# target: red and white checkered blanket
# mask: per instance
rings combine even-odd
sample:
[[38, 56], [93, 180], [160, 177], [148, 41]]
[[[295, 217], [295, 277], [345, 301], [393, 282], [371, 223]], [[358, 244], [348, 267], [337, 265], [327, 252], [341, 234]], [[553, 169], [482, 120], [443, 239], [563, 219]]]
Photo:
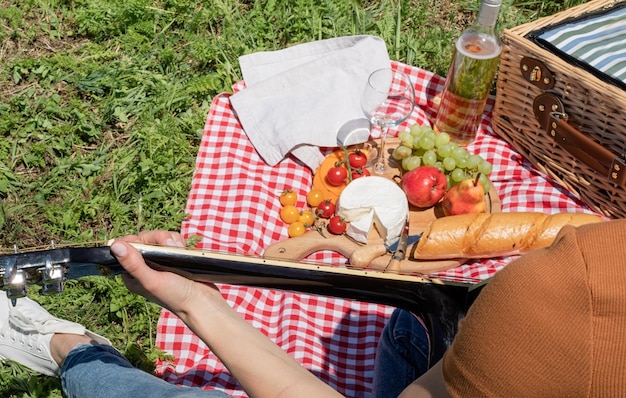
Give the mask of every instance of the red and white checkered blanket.
[[[214, 98], [206, 121], [186, 210], [189, 215], [181, 227], [184, 236], [197, 235], [203, 237], [198, 248], [242, 254], [261, 255], [268, 245], [288, 238], [286, 225], [279, 218], [280, 207], [279, 194], [288, 188], [300, 194], [299, 208], [305, 208], [304, 197], [313, 184], [311, 171], [289, 157], [273, 168], [265, 164], [247, 138], [230, 106], [229, 95], [225, 93]], [[324, 381], [349, 397], [369, 397], [376, 345], [382, 329], [393, 308], [350, 300], [255, 288], [221, 285], [221, 291], [241, 315]], [[489, 102], [477, 139], [469, 148], [493, 163], [493, 171], [490, 177], [501, 201], [502, 211], [577, 212], [592, 212], [565, 190], [537, 171], [507, 144], [492, 133]], [[172, 313], [163, 310], [158, 323], [157, 346], [175, 357], [173, 361], [158, 362], [157, 373], [169, 382], [182, 385], [221, 389], [237, 397], [246, 396], [222, 364], [194, 334]], [[415, 84], [417, 102], [413, 116], [398, 128], [403, 129], [415, 123], [426, 124], [434, 118], [433, 99], [443, 87], [444, 79], [425, 70], [393, 62], [393, 66], [408, 74]], [[484, 261], [475, 261], [437, 275], [446, 279], [478, 281], [489, 277], [509, 262], [510, 257]], [[334, 252], [319, 252], [309, 256], [314, 261], [345, 263], [346, 259]], [[242, 81], [234, 86], [234, 91], [243, 89], [246, 85]]]

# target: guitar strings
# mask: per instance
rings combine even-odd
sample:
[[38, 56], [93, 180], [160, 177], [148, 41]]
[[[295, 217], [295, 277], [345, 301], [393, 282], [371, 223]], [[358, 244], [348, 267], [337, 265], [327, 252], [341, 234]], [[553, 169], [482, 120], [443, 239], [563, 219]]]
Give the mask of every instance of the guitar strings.
[[[446, 282], [468, 283], [473, 284], [478, 282], [473, 278], [466, 278], [461, 276], [449, 277], [440, 273], [433, 275], [428, 275], [417, 272], [405, 273], [394, 270], [385, 270], [371, 269], [367, 267], [357, 267], [346, 263], [340, 265], [341, 268], [377, 273], [402, 275], [423, 278], [431, 282], [435, 282], [438, 280], [442, 282]], [[87, 247], [100, 246], [106, 246], [109, 240], [96, 240], [80, 243], [60, 243], [52, 242], [46, 245], [33, 246], [25, 248], [18, 248], [15, 246], [12, 248], [0, 247], [0, 255], [6, 255], [35, 252], [54, 249]], [[338, 264], [323, 263], [305, 260], [300, 263], [305, 264], [314, 265], [320, 267], [326, 267], [335, 268]], [[245, 255], [234, 253], [221, 253], [223, 254], [245, 256]], [[203, 251], [188, 247], [187, 250]]]
[[52, 242], [46, 245], [32, 246], [24, 248], [18, 248], [16, 244], [13, 248], [0, 247], [0, 254], [4, 255], [8, 254], [12, 254], [27, 253], [46, 250], [52, 249], [74, 247], [99, 246], [105, 246], [109, 240], [95, 240], [93, 241], [84, 242], [78, 243], [60, 243]]

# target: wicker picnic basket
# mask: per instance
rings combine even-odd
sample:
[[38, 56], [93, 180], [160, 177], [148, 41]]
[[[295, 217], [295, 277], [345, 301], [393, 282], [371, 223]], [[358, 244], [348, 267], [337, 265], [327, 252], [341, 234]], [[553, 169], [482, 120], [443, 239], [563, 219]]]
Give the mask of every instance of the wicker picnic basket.
[[503, 31], [503, 48], [497, 82], [496, 100], [493, 115], [493, 127], [496, 133], [511, 144], [521, 154], [539, 169], [552, 177], [560, 184], [598, 212], [612, 218], [626, 217], [626, 162], [624, 158], [626, 147], [626, 90], [571, 61], [548, 50], [529, 38], [538, 29], [614, 6], [624, 6], [624, 1], [594, 0], [555, 15]]

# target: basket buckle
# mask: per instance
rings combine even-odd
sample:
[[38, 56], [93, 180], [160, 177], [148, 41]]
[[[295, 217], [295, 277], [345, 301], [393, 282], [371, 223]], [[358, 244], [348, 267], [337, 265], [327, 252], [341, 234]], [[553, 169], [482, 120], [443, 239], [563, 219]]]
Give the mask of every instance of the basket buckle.
[[520, 69], [523, 77], [530, 83], [543, 90], [549, 90], [555, 85], [555, 79], [553, 73], [548, 69], [542, 61], [529, 57], [523, 57], [520, 62]]

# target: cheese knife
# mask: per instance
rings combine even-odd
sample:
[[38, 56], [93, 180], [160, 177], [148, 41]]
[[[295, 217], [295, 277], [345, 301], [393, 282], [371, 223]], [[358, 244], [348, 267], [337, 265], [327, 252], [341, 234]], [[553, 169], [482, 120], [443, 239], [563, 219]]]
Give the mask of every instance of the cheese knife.
[[393, 252], [392, 257], [385, 270], [385, 271], [390, 270], [388, 271], [400, 272], [400, 261], [406, 257], [406, 252], [408, 244], [410, 218], [407, 215], [407, 218], [396, 248]]
[[[389, 253], [399, 256], [402, 252], [404, 255], [402, 259], [398, 258], [395, 260], [401, 260], [405, 258], [407, 249], [409, 247], [420, 240], [422, 234], [414, 235], [408, 235], [408, 229], [406, 234], [401, 235], [400, 239], [391, 245], [381, 244], [370, 244], [361, 246], [355, 249], [351, 254], [349, 258], [349, 264], [360, 267], [364, 267], [371, 263], [376, 258]], [[406, 236], [406, 245], [403, 241], [404, 236]], [[388, 267], [394, 264], [389, 264]]]

